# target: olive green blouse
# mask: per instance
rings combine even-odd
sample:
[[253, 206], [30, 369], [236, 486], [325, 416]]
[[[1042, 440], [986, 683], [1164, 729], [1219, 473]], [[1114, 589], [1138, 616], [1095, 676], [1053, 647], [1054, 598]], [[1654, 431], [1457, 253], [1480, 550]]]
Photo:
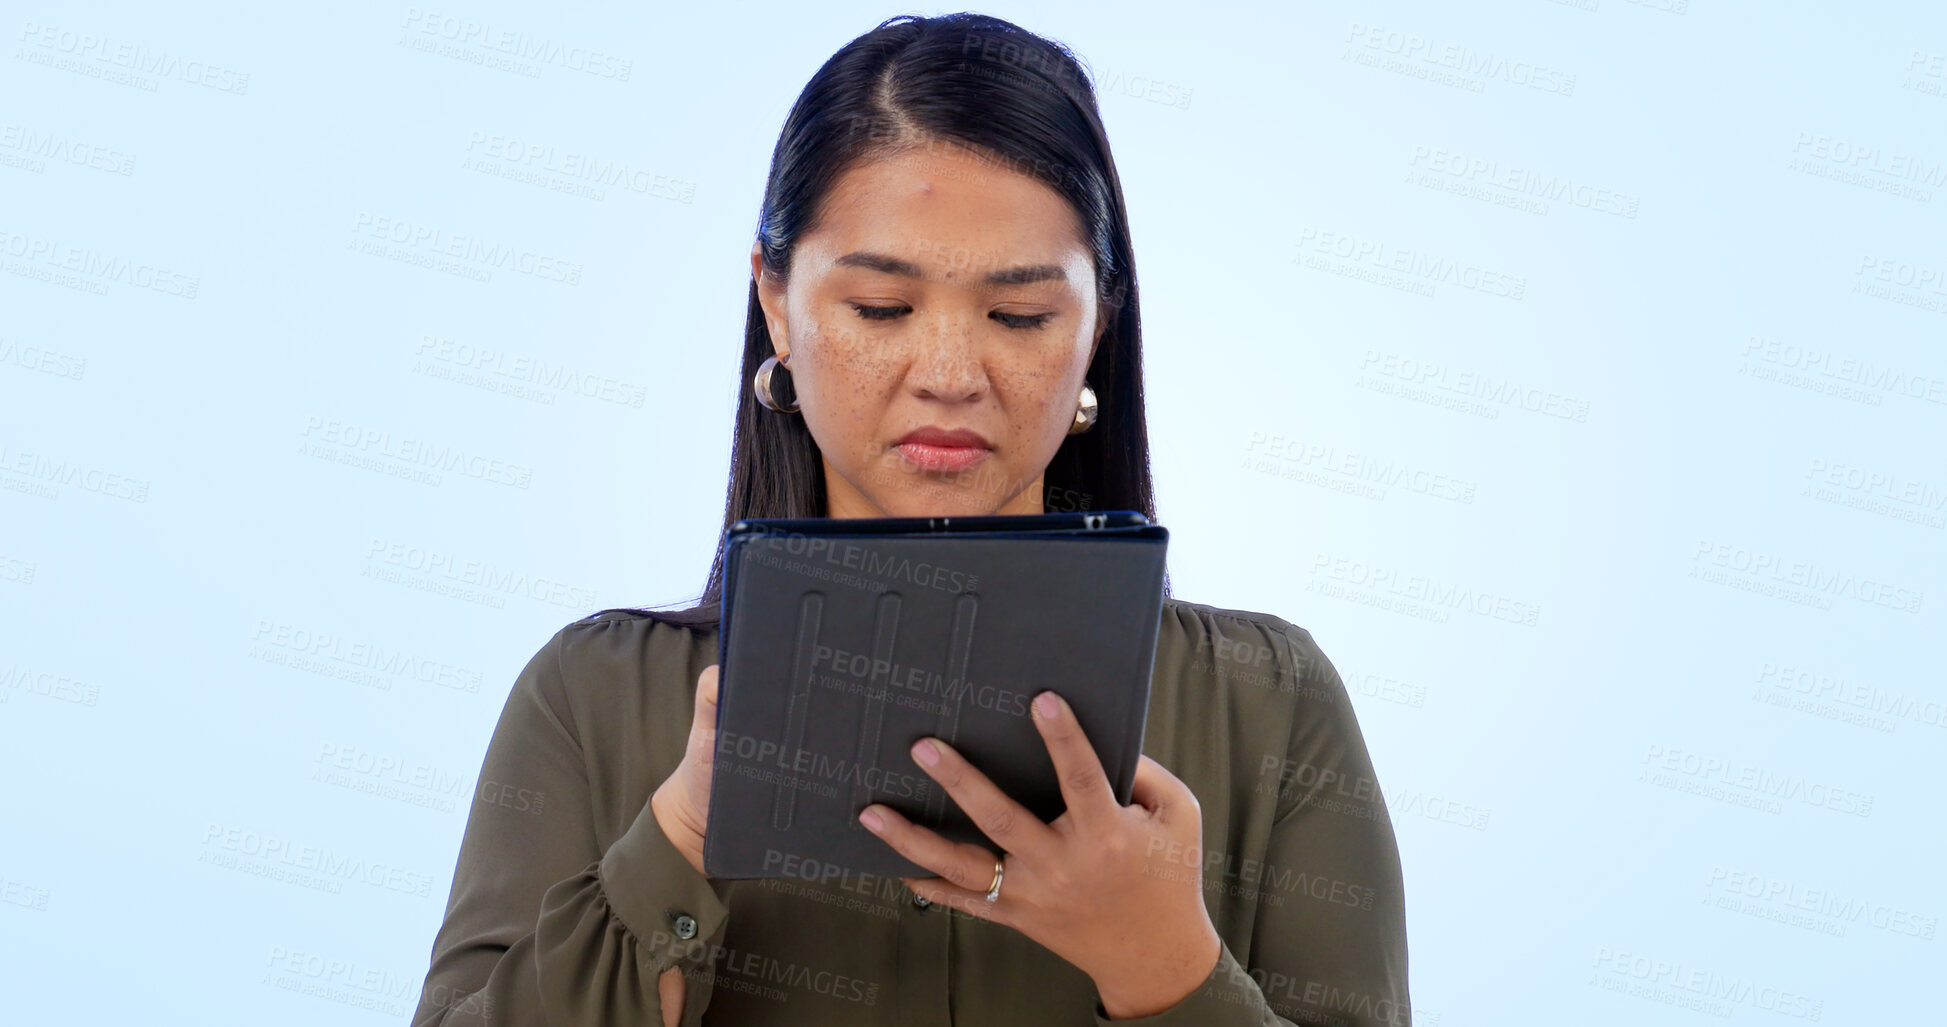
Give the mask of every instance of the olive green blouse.
[[929, 1027], [952, 1024], [1195, 1027], [1298, 1024], [1410, 1024], [1403, 886], [1395, 834], [1345, 687], [1308, 632], [1274, 616], [1164, 599], [1143, 750], [1191, 787], [1202, 809], [1202, 851], [1156, 854], [1167, 868], [1202, 876], [1208, 911], [1224, 945], [1211, 976], [1177, 1005], [1144, 1019], [1109, 1021], [1089, 976], [1014, 929], [918, 901], [897, 878], [806, 868], [793, 878], [727, 881], [702, 876], [676, 850], [647, 806], [652, 793], [682, 759], [698, 675], [717, 658], [717, 633], [610, 610], [565, 625], [530, 660], [513, 685], [487, 751], [413, 1025], [662, 1026], [657, 975], [678, 966], [688, 981], [682, 1024], [805, 1027]]

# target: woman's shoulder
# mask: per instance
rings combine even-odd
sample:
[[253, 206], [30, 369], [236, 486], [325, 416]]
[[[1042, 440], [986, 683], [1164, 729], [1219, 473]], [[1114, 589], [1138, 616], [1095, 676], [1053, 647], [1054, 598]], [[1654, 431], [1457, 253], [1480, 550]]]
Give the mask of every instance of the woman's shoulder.
[[[685, 624], [679, 619], [665, 619], [639, 608], [610, 608], [591, 613], [564, 624], [543, 641], [522, 677], [541, 691], [543, 700], [569, 723], [579, 726], [613, 723], [615, 718], [634, 718], [645, 705], [675, 704], [679, 712], [688, 708], [697, 674], [716, 659], [716, 627]], [[651, 684], [673, 680], [677, 688], [652, 688]]]
[[[1170, 600], [1165, 605], [1166, 632], [1159, 640], [1157, 681], [1164, 682], [1165, 647], [1173, 636], [1180, 639], [1169, 652], [1173, 688], [1186, 695], [1221, 696], [1234, 721], [1251, 724], [1284, 748], [1284, 761], [1278, 773], [1297, 773], [1296, 767], [1326, 768], [1348, 780], [1375, 781], [1362, 730], [1344, 680], [1307, 629], [1274, 614]], [[1306, 789], [1279, 789], [1278, 816], [1294, 808]], [[1255, 752], [1258, 759], [1275, 758], [1270, 749], [1240, 745], [1238, 751]]]
[[1174, 613], [1184, 622], [1195, 621], [1206, 624], [1217, 622], [1259, 625], [1281, 631], [1304, 631], [1282, 617], [1273, 613], [1223, 607], [1193, 602], [1176, 596], [1165, 596], [1163, 600], [1166, 613]]
[[1335, 669], [1309, 630], [1273, 613], [1213, 606], [1166, 596], [1158, 640], [1159, 654], [1186, 655], [1197, 665], [1274, 675], [1282, 683], [1281, 691], [1296, 691], [1307, 688], [1330, 691], [1343, 689]]
[[637, 608], [607, 608], [564, 624], [549, 642], [557, 646], [565, 667], [571, 663], [598, 667], [619, 658], [626, 661], [631, 668], [640, 667], [640, 656], [685, 656], [701, 647], [715, 645], [716, 626], [713, 620], [707, 627], [686, 622], [679, 616], [670, 616], [671, 611], [653, 611]]

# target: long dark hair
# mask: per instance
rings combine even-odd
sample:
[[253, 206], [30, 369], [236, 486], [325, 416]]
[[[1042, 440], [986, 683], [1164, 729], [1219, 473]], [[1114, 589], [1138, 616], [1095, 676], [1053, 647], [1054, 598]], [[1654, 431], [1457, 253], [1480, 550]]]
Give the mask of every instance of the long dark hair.
[[[938, 16], [896, 15], [842, 47], [814, 74], [791, 109], [774, 150], [757, 228], [764, 271], [784, 282], [800, 235], [816, 224], [821, 202], [843, 173], [854, 166], [933, 145], [955, 145], [1052, 187], [1073, 206], [1093, 257], [1105, 328], [1085, 377], [1099, 399], [1098, 420], [1090, 430], [1066, 437], [1044, 472], [1044, 511], [1137, 510], [1155, 520], [1143, 397], [1137, 280], [1124, 198], [1090, 79], [1068, 47], [998, 18], [971, 13]], [[768, 410], [757, 402], [751, 382], [761, 363], [775, 353], [754, 280], [750, 292], [723, 528], [743, 518], [827, 517], [820, 451], [801, 416]], [[705, 589], [695, 604], [683, 609], [609, 608], [693, 628], [716, 627], [725, 573], [721, 532]], [[789, 372], [774, 375], [781, 386]]]

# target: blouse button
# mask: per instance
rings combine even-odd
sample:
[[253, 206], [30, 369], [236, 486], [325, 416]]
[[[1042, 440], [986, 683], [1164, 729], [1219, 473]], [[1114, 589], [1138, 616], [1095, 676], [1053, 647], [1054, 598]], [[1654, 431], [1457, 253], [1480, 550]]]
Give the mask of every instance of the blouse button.
[[912, 898], [912, 903], [914, 907], [922, 911], [926, 910], [931, 904], [930, 900], [921, 895], [915, 893]]
[[697, 932], [697, 923], [690, 915], [677, 915], [674, 921], [674, 926], [677, 937], [686, 940], [693, 938]]

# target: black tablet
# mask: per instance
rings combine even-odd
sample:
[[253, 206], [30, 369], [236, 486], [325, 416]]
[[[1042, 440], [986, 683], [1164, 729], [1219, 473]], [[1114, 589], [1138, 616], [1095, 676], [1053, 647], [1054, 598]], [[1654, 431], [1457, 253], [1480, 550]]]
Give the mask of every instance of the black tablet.
[[923, 735], [944, 739], [1035, 815], [1051, 821], [1065, 809], [1054, 768], [1027, 708], [1033, 695], [1050, 688], [1066, 698], [1100, 758], [1119, 802], [1128, 803], [1143, 739], [1161, 608], [1167, 530], [1136, 511], [922, 518], [752, 519], [736, 522], [728, 533], [719, 643], [718, 734], [704, 856], [705, 871], [715, 878], [830, 877], [845, 871], [896, 876], [933, 876], [857, 823], [867, 804], [881, 802], [952, 840], [993, 845], [912, 759], [909, 747]]

